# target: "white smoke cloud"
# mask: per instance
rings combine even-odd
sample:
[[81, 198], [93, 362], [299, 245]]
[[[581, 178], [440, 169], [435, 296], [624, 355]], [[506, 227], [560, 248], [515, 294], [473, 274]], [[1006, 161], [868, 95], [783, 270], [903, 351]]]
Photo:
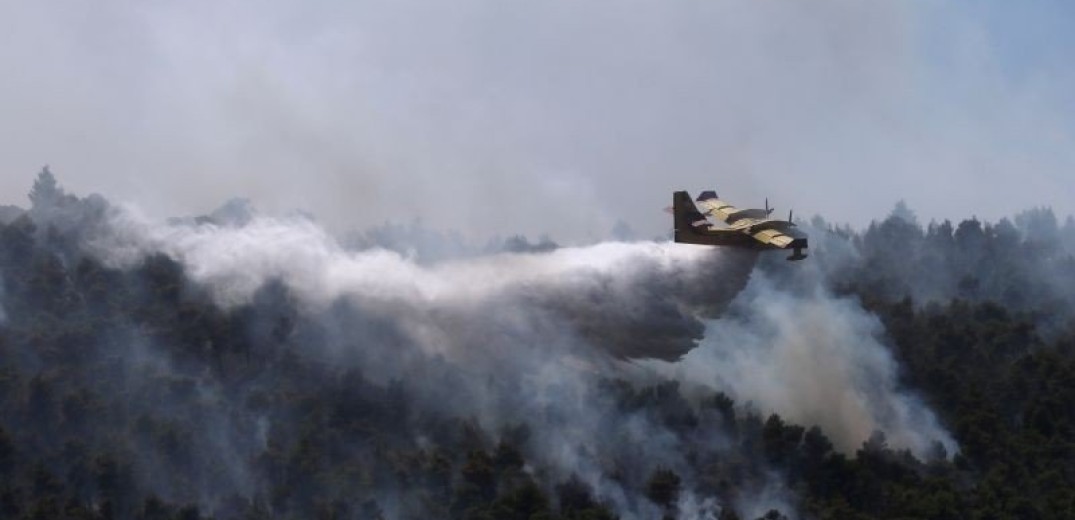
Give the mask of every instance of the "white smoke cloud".
[[[403, 380], [416, 402], [462, 417], [476, 417], [488, 432], [522, 421], [534, 427], [530, 442], [541, 461], [562, 479], [577, 473], [629, 518], [650, 518], [660, 513], [655, 506], [607, 478], [612, 460], [630, 468], [653, 468], [657, 463], [687, 473], [679, 438], [643, 415], [624, 415], [595, 384], [602, 377], [622, 376], [616, 357], [627, 355], [664, 355], [668, 348], [680, 354], [692, 347], [702, 328], [693, 316], [692, 292], [681, 288], [703, 286], [696, 276], [723, 256], [709, 249], [666, 243], [607, 243], [534, 254], [501, 254], [424, 266], [394, 252], [376, 249], [355, 252], [342, 249], [330, 235], [309, 220], [256, 217], [244, 226], [181, 223], [169, 225], [151, 222], [126, 209], [114, 213], [111, 233], [99, 235], [88, 247], [114, 266], [131, 266], [149, 254], [164, 253], [179, 261], [195, 284], [226, 307], [252, 302], [261, 286], [276, 279], [284, 282], [310, 315], [320, 316], [335, 354], [354, 360], [375, 381]], [[726, 293], [706, 292], [709, 300], [731, 299], [745, 281], [754, 257], [747, 256], [746, 268], [727, 271], [743, 279], [727, 286]], [[685, 507], [714, 502], [684, 490]], [[634, 322], [649, 324], [635, 329], [637, 338], [614, 332]], [[616, 343], [637, 344], [641, 350], [617, 350]], [[445, 373], [443, 363], [456, 367]], [[637, 475], [630, 484], [640, 486]]]
[[257, 218], [246, 226], [192, 225], [157, 225], [129, 209], [117, 213], [114, 228], [120, 232], [95, 245], [101, 254], [114, 265], [128, 265], [155, 251], [168, 254], [182, 262], [193, 279], [211, 289], [218, 302], [226, 306], [248, 302], [257, 289], [269, 279], [282, 278], [308, 303], [324, 306], [349, 293], [370, 297], [452, 303], [492, 297], [508, 288], [538, 285], [562, 285], [585, 284], [589, 278], [616, 273], [638, 275], [638, 261], [660, 271], [680, 270], [707, 257], [711, 250], [668, 243], [604, 243], [589, 247], [563, 248], [544, 254], [506, 254], [443, 263], [430, 267], [421, 266], [395, 252], [379, 249], [356, 252], [346, 251], [324, 229], [306, 218]]
[[820, 426], [842, 452], [854, 452], [876, 429], [885, 432], [890, 446], [909, 449], [919, 457], [928, 455], [934, 443], [939, 441], [950, 454], [959, 450], [954, 440], [923, 401], [898, 383], [898, 365], [883, 342], [884, 331], [879, 319], [862, 309], [854, 299], [835, 297], [819, 287], [807, 295], [782, 291], [757, 272], [728, 316], [709, 322], [705, 339], [676, 368], [689, 380], [727, 390], [738, 402], [751, 402], [764, 413], [774, 412], [794, 423]]
[[[128, 266], [153, 253], [163, 253], [179, 261], [192, 281], [225, 308], [251, 302], [266, 282], [281, 280], [310, 313], [324, 322], [334, 355], [354, 359], [376, 381], [405, 380], [416, 402], [478, 420], [489, 432], [517, 421], [535, 426], [530, 442], [541, 461], [562, 477], [577, 473], [629, 518], [657, 515], [653, 504], [633, 499], [622, 483], [608, 480], [610, 459], [630, 468], [652, 468], [656, 463], [689, 474], [681, 439], [646, 416], [619, 412], [594, 382], [604, 376], [646, 383], [657, 373], [724, 391], [738, 400], [802, 425], [820, 425], [842, 451], [853, 452], [876, 428], [885, 431], [891, 445], [924, 454], [935, 440], [955, 452], [955, 443], [924, 404], [898, 385], [896, 364], [881, 341], [881, 324], [850, 299], [833, 298], [821, 289], [807, 295], [783, 290], [759, 273], [747, 284], [755, 256], [669, 243], [603, 243], [536, 254], [499, 254], [423, 265], [394, 252], [378, 249], [347, 251], [310, 219], [255, 217], [243, 225], [156, 223], [128, 209], [113, 212], [110, 233], [100, 234], [88, 247], [113, 265]], [[753, 496], [743, 492], [741, 508], [787, 508], [787, 491], [775, 480]], [[695, 495], [686, 485], [679, 510], [689, 517], [710, 518], [719, 507], [712, 497]], [[729, 315], [700, 325], [706, 305], [720, 309], [746, 285], [748, 289], [733, 302]], [[703, 444], [715, 451], [729, 448], [717, 421]], [[687, 352], [683, 361], [620, 363], [619, 357], [676, 359]], [[447, 372], [440, 369], [446, 361], [457, 368]], [[691, 349], [704, 333], [701, 347]]]
[[775, 475], [770, 475], [769, 479], [764, 482], [759, 489], [748, 490], [735, 500], [734, 509], [739, 512], [741, 518], [757, 519], [762, 518], [771, 510], [776, 510], [782, 513], [791, 520], [799, 519], [796, 509], [793, 505], [796, 501], [791, 490], [780, 484], [780, 479]]
[[[659, 513], [653, 504], [637, 500], [618, 483], [607, 479], [611, 460], [632, 468], [651, 468], [658, 463], [688, 475], [679, 439], [643, 415], [623, 415], [594, 383], [601, 376], [623, 376], [616, 361], [589, 348], [586, 328], [599, 332], [634, 321], [652, 323], [655, 342], [694, 343], [680, 331], [663, 334], [661, 328], [684, 328], [677, 319], [665, 324], [659, 315], [677, 311], [675, 306], [660, 306], [661, 295], [651, 292], [653, 285], [675, 298], [680, 287], [661, 282], [666, 279], [686, 282], [720, 255], [708, 249], [664, 243], [607, 243], [540, 254], [502, 254], [423, 267], [395, 253], [382, 250], [351, 252], [341, 249], [329, 235], [308, 220], [256, 218], [243, 227], [151, 223], [128, 211], [119, 211], [111, 223], [117, 233], [101, 236], [91, 247], [115, 265], [130, 265], [150, 253], [166, 253], [182, 263], [190, 277], [226, 307], [248, 302], [266, 281], [281, 279], [313, 313], [323, 313], [339, 344], [360, 345], [361, 352], [339, 352], [345, 356], [361, 356], [361, 365], [374, 379], [404, 379], [416, 400], [462, 416], [476, 416], [489, 431], [522, 420], [534, 426], [530, 442], [541, 460], [563, 478], [577, 473], [629, 518], [649, 518]], [[399, 328], [409, 339], [402, 345], [372, 337], [364, 319], [373, 313]], [[697, 497], [688, 488], [682, 495], [682, 511], [712, 509], [713, 497]], [[438, 358], [457, 363], [459, 375], [436, 377]], [[356, 307], [339, 322], [327, 310], [340, 300]], [[709, 299], [730, 298], [741, 284], [734, 284], [730, 295], [708, 294]]]

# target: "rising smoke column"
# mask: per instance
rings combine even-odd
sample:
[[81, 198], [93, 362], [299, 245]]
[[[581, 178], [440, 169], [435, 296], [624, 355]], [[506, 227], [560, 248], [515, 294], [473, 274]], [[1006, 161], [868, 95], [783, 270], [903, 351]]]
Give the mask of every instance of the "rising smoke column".
[[762, 272], [758, 272], [725, 317], [710, 321], [700, 347], [688, 354], [678, 368], [687, 380], [728, 390], [739, 402], [752, 402], [763, 414], [776, 413], [795, 423], [820, 426], [842, 452], [853, 452], [876, 431], [884, 433], [892, 447], [910, 449], [917, 457], [929, 457], [939, 442], [949, 454], [959, 451], [955, 441], [920, 397], [899, 385], [897, 363], [884, 343], [884, 331], [879, 319], [863, 309], [853, 298], [835, 296], [818, 284], [809, 292], [782, 290]]

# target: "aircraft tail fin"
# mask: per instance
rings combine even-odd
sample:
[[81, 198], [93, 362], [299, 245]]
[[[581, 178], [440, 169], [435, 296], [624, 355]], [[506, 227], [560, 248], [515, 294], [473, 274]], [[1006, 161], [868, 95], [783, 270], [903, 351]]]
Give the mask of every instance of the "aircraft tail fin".
[[700, 213], [689, 195], [687, 191], [679, 191], [674, 193], [673, 200], [674, 229], [676, 241], [681, 241], [695, 234], [697, 228], [708, 228], [709, 222], [702, 213]]
[[711, 190], [707, 190], [702, 192], [696, 199], [698, 201], [702, 201], [719, 198], [715, 191]]

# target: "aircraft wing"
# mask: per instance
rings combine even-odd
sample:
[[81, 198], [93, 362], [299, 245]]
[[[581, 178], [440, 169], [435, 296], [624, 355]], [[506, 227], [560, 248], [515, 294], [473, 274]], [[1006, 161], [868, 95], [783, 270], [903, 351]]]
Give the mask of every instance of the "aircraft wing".
[[696, 203], [701, 212], [705, 215], [711, 216], [725, 223], [729, 223], [729, 217], [733, 214], [739, 211], [737, 208], [719, 199], [714, 191], [704, 191], [698, 197]]
[[746, 232], [759, 242], [776, 248], [803, 247], [806, 241], [806, 235], [797, 229], [793, 223], [781, 220], [768, 220], [752, 224]]
[[785, 221], [773, 220], [768, 219], [771, 209], [739, 209], [720, 199], [714, 191], [705, 191], [697, 197], [696, 205], [703, 215], [711, 216], [726, 223], [728, 227], [721, 229], [710, 226], [711, 230], [715, 232], [736, 232], [745, 234], [762, 244], [778, 248], [801, 247], [802, 241], [796, 239], [805, 239], [804, 235], [794, 228], [794, 224]]
[[733, 226], [737, 223], [743, 225], [767, 219], [769, 215], [768, 210], [758, 209], [739, 209], [728, 203], [718, 198], [717, 194], [713, 191], [704, 191], [698, 197], [696, 203], [699, 208], [704, 215], [711, 216], [729, 225]]
[[795, 239], [795, 237], [790, 236], [775, 229], [766, 229], [750, 234], [754, 239], [762, 243], [771, 245], [780, 248], [786, 248], [790, 246]]

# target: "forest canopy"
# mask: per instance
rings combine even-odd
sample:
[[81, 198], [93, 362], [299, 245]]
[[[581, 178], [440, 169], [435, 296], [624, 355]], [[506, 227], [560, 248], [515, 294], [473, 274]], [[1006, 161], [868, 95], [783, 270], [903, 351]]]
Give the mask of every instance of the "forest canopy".
[[[105, 198], [68, 195], [46, 168], [32, 187], [29, 209], [0, 208], [0, 518], [170, 519], [307, 518], [611, 519], [616, 518], [953, 518], [1075, 518], [1075, 221], [1039, 207], [991, 224], [974, 219], [921, 224], [904, 203], [861, 232], [820, 219], [799, 223], [811, 234], [811, 258], [795, 266], [766, 255], [741, 272], [722, 266], [720, 284], [697, 276], [736, 257], [678, 255], [659, 243], [604, 244], [567, 251], [549, 240], [515, 237], [474, 248], [450, 233], [388, 225], [336, 242], [303, 217], [267, 227], [283, 242], [294, 228], [318, 239], [300, 244], [314, 266], [360, 265], [367, 277], [333, 293], [322, 278], [289, 267], [307, 257], [257, 256], [287, 244], [241, 242], [262, 218], [238, 201], [211, 215], [139, 229]], [[927, 414], [951, 440], [938, 436], [919, 450], [874, 413], [874, 428], [848, 448], [828, 417], [835, 402], [816, 403], [817, 412], [782, 413], [729, 381], [679, 378], [675, 368], [686, 363], [731, 363], [710, 336], [733, 326], [752, 331], [765, 323], [751, 311], [780, 298], [830, 307], [857, 317], [842, 341], [880, 359], [860, 361], [892, 369], [889, 401]], [[206, 239], [225, 232], [233, 269], [208, 270]], [[507, 288], [488, 281], [491, 272], [518, 282]], [[730, 301], [706, 302], [712, 291], [726, 291]], [[591, 258], [614, 253], [621, 259], [607, 265]], [[417, 289], [396, 274], [428, 282]]]

